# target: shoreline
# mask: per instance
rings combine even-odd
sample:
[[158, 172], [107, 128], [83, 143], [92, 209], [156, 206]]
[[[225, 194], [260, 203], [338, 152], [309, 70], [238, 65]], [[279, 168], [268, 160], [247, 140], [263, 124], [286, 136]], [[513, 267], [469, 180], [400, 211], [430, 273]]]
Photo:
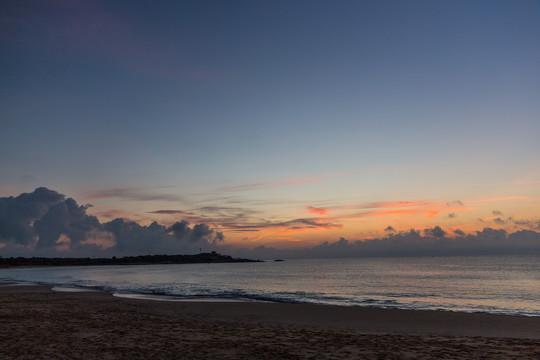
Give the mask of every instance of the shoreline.
[[227, 359], [305, 359], [318, 354], [338, 359], [354, 358], [377, 359], [386, 356], [406, 359], [422, 357], [428, 359], [453, 358], [473, 359], [486, 358], [510, 359], [514, 358], [533, 359], [540, 356], [540, 317], [534, 317], [420, 310], [404, 310], [322, 305], [246, 302], [159, 301], [114, 297], [112, 293], [103, 291], [63, 292], [53, 291], [52, 287], [43, 285], [7, 286], [0, 286], [0, 316], [3, 328], [0, 332], [0, 359], [31, 358], [35, 359], [68, 357], [83, 358], [169, 358], [204, 359], [217, 357]]
[[7, 285], [18, 286], [41, 286], [50, 287], [53, 291], [66, 292], [98, 292], [109, 293], [115, 297], [130, 299], [167, 302], [230, 302], [259, 303], [269, 303], [293, 305], [314, 306], [328, 306], [340, 308], [353, 308], [378, 309], [390, 311], [432, 312], [439, 313], [474, 314], [494, 316], [510, 316], [532, 318], [536, 318], [540, 319], [540, 314], [495, 312], [454, 310], [442, 309], [387, 307], [372, 305], [349, 305], [283, 301], [267, 298], [203, 296], [195, 296], [172, 295], [156, 293], [138, 292], [125, 292], [97, 287], [88, 287], [73, 285], [57, 285], [46, 283], [39, 283], [22, 280], [8, 280], [0, 279], [0, 288]]

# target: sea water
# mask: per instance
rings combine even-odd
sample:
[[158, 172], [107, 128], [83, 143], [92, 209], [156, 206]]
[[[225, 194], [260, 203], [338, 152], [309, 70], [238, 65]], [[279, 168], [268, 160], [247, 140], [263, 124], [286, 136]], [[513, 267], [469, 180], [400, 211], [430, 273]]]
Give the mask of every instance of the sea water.
[[53, 285], [63, 287], [80, 287], [106, 290], [122, 294], [159, 295], [166, 299], [196, 298], [209, 300], [218, 298], [260, 300], [282, 302], [324, 304], [348, 306], [370, 306], [387, 308], [420, 309], [540, 316], [540, 256], [445, 257], [373, 258], [288, 260], [280, 262], [159, 265], [136, 265], [18, 268], [0, 269], [0, 279]]

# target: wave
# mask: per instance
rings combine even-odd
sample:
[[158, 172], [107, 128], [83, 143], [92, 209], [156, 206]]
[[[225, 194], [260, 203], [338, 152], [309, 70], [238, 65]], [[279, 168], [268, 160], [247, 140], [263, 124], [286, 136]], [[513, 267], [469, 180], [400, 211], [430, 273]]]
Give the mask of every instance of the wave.
[[[426, 259], [417, 259], [396, 265], [394, 258], [391, 263], [383, 259], [371, 262], [368, 268], [360, 261], [326, 260], [322, 265], [330, 267], [332, 271], [323, 271], [320, 261], [292, 261], [284, 263], [261, 263], [255, 267], [251, 265], [233, 266], [223, 264], [210, 267], [204, 266], [161, 265], [129, 267], [85, 267], [25, 269], [0, 269], [0, 279], [13, 282], [23, 281], [50, 286], [99, 290], [127, 296], [169, 297], [173, 299], [195, 299], [207, 301], [218, 299], [240, 299], [244, 301], [254, 301], [371, 307], [399, 309], [446, 311], [535, 316], [540, 316], [540, 306], [536, 300], [540, 294], [537, 285], [537, 274], [540, 269], [540, 263], [517, 269], [512, 264], [510, 270], [492, 271], [492, 267], [500, 264], [496, 258], [487, 271], [483, 265], [459, 276], [458, 282], [453, 270], [441, 275], [441, 267], [436, 264], [426, 263]], [[460, 265], [471, 265], [471, 259], [457, 259], [451, 261]], [[434, 280], [428, 273], [443, 278]]]

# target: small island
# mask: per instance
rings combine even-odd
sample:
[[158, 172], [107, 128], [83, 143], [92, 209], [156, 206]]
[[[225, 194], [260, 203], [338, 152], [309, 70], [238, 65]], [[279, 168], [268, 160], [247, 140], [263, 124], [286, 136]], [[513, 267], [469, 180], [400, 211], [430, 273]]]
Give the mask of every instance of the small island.
[[183, 264], [206, 263], [233, 263], [256, 262], [264, 262], [260, 260], [256, 260], [239, 258], [234, 258], [229, 255], [224, 255], [213, 251], [209, 253], [201, 253], [193, 255], [153, 255], [127, 256], [118, 258], [114, 256], [110, 258], [65, 258], [33, 257], [29, 258], [21, 257], [0, 258], [0, 268], [17, 267], [59, 266], [79, 266], [102, 265], [139, 265], [162, 264]]

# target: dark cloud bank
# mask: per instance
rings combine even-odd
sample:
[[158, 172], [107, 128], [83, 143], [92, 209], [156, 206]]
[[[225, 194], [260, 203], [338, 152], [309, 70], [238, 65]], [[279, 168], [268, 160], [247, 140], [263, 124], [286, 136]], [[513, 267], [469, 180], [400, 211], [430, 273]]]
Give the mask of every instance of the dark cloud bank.
[[16, 197], [0, 197], [0, 253], [4, 256], [46, 256], [53, 255], [74, 256], [139, 255], [143, 254], [186, 253], [199, 252], [200, 247], [207, 251], [216, 248], [218, 243], [223, 241], [223, 234], [212, 229], [203, 223], [190, 227], [187, 221], [179, 221], [168, 228], [155, 222], [146, 227], [120, 218], [101, 224], [97, 218], [86, 213], [89, 205], [79, 206], [75, 200], [41, 186], [31, 193], [24, 193]]
[[197, 253], [201, 247], [204, 251], [217, 250], [239, 256], [271, 259], [276, 258], [322, 258], [345, 257], [408, 256], [510, 254], [540, 254], [540, 233], [534, 230], [540, 229], [540, 222], [520, 222], [511, 218], [504, 220], [531, 226], [531, 230], [521, 230], [510, 234], [503, 230], [487, 228], [473, 234], [467, 234], [455, 229], [451, 238], [444, 229], [438, 226], [420, 231], [412, 229], [401, 233], [390, 226], [386, 228], [386, 237], [361, 241], [350, 241], [343, 238], [335, 242], [326, 242], [308, 249], [278, 249], [262, 246], [249, 250], [223, 244], [224, 237], [222, 233], [210, 228], [205, 224], [190, 225], [186, 220], [179, 221], [168, 227], [155, 222], [146, 227], [120, 218], [104, 223], [86, 213], [89, 205], [78, 205], [76, 201], [52, 190], [42, 187], [31, 193], [24, 193], [16, 197], [0, 197], [0, 256], [104, 256], [123, 255]]
[[325, 242], [312, 248], [293, 250], [279, 250], [268, 247], [262, 246], [249, 250], [239, 251], [237, 255], [271, 259], [272, 258], [330, 258], [363, 257], [422, 256], [484, 255], [509, 254], [540, 254], [540, 233], [532, 230], [522, 230], [509, 234], [503, 229], [486, 228], [474, 234], [467, 235], [463, 232], [458, 230], [453, 232], [458, 236], [452, 237], [447, 237], [447, 233], [438, 226], [420, 231], [412, 229], [405, 232], [396, 232], [392, 228], [387, 230], [390, 234], [383, 238], [360, 241], [352, 241], [342, 238], [335, 242]]

